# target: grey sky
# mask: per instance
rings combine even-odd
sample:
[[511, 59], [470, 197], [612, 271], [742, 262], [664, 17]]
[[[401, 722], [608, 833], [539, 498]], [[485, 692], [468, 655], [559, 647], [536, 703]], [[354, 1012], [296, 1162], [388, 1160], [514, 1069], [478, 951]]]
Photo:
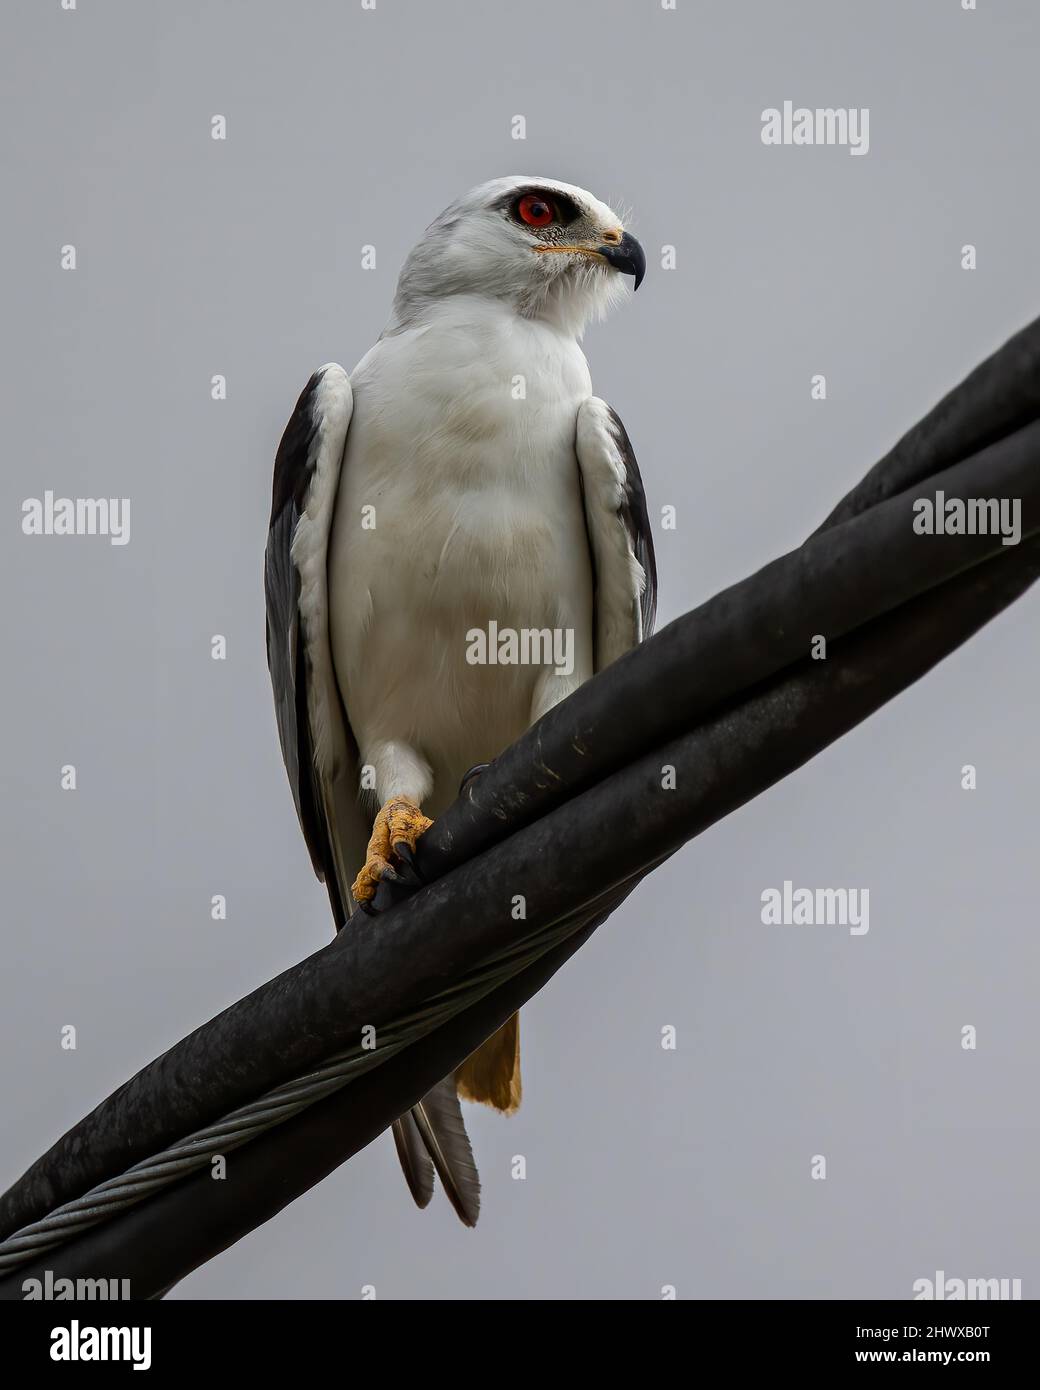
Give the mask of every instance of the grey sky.
[[[657, 533], [662, 623], [800, 542], [863, 471], [955, 381], [1039, 310], [1036, 88], [1040, 11], [1028, 0], [962, 11], [958, 0], [679, 3], [668, 13], [654, 0], [442, 0], [306, 1], [81, 0], [77, 11], [21, 0], [6, 5], [0, 54], [4, 207], [0, 381], [6, 435], [0, 494], [5, 699], [0, 1109], [4, 1184], [113, 1087], [204, 1019], [328, 939], [328, 902], [311, 873], [278, 750], [264, 655], [261, 562], [276, 440], [311, 369], [332, 358], [351, 368], [384, 326], [400, 261], [427, 223], [465, 187], [505, 173], [549, 174], [627, 208], [650, 263], [641, 292], [585, 341], [596, 388], [623, 416], [639, 457], [653, 517], [674, 504], [679, 527]], [[515, 1119], [468, 1112], [485, 1191], [479, 1228], [466, 1232], [443, 1200], [416, 1212], [385, 1137], [253, 1235], [184, 1281], [173, 1297], [379, 1297], [651, 1297], [673, 1283], [680, 1297], [909, 1297], [918, 1277], [1019, 1277], [1027, 1298], [1040, 1292], [1036, 997], [1037, 596], [1032, 593], [911, 691], [801, 771], [685, 849], [641, 888], [523, 1014], [525, 1102]], [[131, 540], [22, 536], [22, 500], [54, 493], [132, 498]], [[783, 103], [870, 109], [870, 152], [762, 145], [760, 113]], [[784, 883], [870, 889], [870, 932], [761, 924], [760, 893]], [[228, 637], [228, 661], [210, 660], [212, 634]], [[77, 246], [76, 272], [58, 269], [62, 245]], [[978, 269], [961, 270], [961, 245], [978, 246]], [[227, 894], [227, 921], [210, 920], [214, 893]], [[227, 401], [209, 398], [213, 374], [227, 375]], [[960, 769], [977, 765], [978, 790], [961, 791]], [[810, 377], [823, 372], [828, 400], [810, 400]], [[59, 789], [64, 763], [76, 764], [77, 791]], [[209, 139], [215, 113], [227, 116], [227, 141]], [[814, 1154], [827, 1156], [827, 1181], [810, 1180]], [[377, 270], [361, 270], [361, 245], [377, 247]], [[527, 1181], [511, 1180], [512, 1155], [526, 1155]], [[659, 1047], [664, 1024], [678, 1028], [676, 1052]], [[960, 1048], [963, 1025], [978, 1028], [977, 1051]], [[64, 1024], [77, 1027], [77, 1051], [59, 1047]], [[676, 246], [677, 269], [660, 269], [662, 245]]]

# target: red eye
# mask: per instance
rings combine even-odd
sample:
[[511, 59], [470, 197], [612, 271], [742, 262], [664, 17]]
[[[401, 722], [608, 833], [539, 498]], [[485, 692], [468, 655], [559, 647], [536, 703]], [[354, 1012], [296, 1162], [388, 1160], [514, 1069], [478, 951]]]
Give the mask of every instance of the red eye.
[[543, 198], [537, 195], [524, 195], [517, 206], [520, 218], [529, 225], [542, 228], [552, 223], [556, 215], [553, 206]]

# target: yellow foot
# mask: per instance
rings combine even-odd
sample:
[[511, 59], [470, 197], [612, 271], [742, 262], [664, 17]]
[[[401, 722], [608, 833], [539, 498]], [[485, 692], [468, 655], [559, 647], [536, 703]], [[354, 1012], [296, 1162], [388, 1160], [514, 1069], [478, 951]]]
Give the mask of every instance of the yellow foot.
[[392, 799], [377, 813], [367, 850], [366, 861], [354, 882], [351, 890], [356, 903], [368, 902], [372, 897], [381, 878], [396, 882], [400, 877], [393, 863], [397, 846], [403, 845], [413, 852], [418, 838], [432, 823], [411, 799], [403, 796]]

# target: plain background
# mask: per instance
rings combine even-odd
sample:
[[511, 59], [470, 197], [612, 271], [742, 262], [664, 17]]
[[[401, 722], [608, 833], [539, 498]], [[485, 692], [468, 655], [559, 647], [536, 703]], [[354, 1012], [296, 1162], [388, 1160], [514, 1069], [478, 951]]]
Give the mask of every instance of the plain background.
[[[863, 471], [951, 385], [1039, 310], [1036, 75], [1040, 12], [1032, 0], [981, 0], [974, 14], [953, 0], [660, 3], [656, 0], [382, 0], [369, 12], [356, 0], [79, 0], [7, 0], [3, 23], [2, 409], [3, 881], [0, 1104], [2, 1180], [9, 1181], [107, 1092], [193, 1027], [329, 939], [327, 901], [311, 873], [279, 755], [265, 663], [261, 574], [273, 450], [300, 388], [321, 362], [356, 363], [384, 326], [400, 261], [428, 222], [465, 187], [508, 172], [562, 177], [626, 208], [651, 260], [644, 288], [586, 341], [597, 391], [620, 410], [636, 446], [653, 512], [674, 504], [679, 527], [657, 533], [662, 623], [800, 542]], [[173, 1297], [390, 1297], [658, 1297], [668, 1283], [683, 1297], [908, 1297], [918, 1277], [1019, 1277], [1027, 1298], [1040, 1290], [1037, 1100], [1037, 594], [1030, 595], [867, 724], [682, 852], [655, 874], [524, 1012], [524, 1106], [513, 1120], [469, 1111], [485, 1192], [480, 1227], [464, 1231], [442, 1197], [423, 1214], [412, 1208], [387, 1136], [180, 1286]], [[131, 496], [131, 544], [22, 536], [21, 503], [50, 487], [60, 496]], [[870, 888], [870, 932], [761, 925], [759, 896], [783, 883]], [[763, 147], [760, 112], [783, 103], [870, 108], [870, 150]], [[59, 270], [59, 247], [76, 245], [78, 270]], [[78, 790], [59, 790], [63, 763], [77, 765]], [[978, 766], [978, 790], [960, 790], [962, 764]], [[212, 634], [227, 636], [228, 661], [210, 660]], [[210, 920], [212, 894], [227, 895], [228, 920]], [[828, 377], [827, 402], [809, 399], [815, 372]], [[978, 270], [959, 268], [964, 243], [978, 246]], [[227, 401], [209, 398], [214, 373], [227, 375]], [[361, 270], [361, 245], [377, 247], [377, 270]], [[77, 1051], [59, 1047], [64, 1024], [78, 1028]], [[216, 113], [227, 117], [227, 142], [209, 138]], [[677, 269], [660, 269], [662, 245], [677, 247]], [[827, 1156], [826, 1182], [809, 1177], [815, 1154]], [[977, 1051], [960, 1048], [965, 1024], [978, 1028]]]

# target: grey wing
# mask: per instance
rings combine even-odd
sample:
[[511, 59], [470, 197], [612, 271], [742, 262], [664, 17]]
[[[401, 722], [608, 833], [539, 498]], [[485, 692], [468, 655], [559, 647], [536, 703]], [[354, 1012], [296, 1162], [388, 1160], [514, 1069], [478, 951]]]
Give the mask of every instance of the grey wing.
[[352, 403], [351, 382], [341, 367], [331, 363], [313, 374], [302, 392], [280, 442], [274, 468], [271, 517], [265, 554], [266, 633], [268, 661], [282, 752], [299, 819], [316, 874], [326, 884], [338, 928], [350, 912], [350, 869], [362, 863], [369, 829], [358, 799], [357, 752], [335, 676], [328, 633], [327, 551]]
[[397, 1118], [391, 1128], [400, 1164], [410, 1191], [417, 1206], [423, 1210], [432, 1199], [434, 1188], [434, 1166], [418, 1127], [414, 1109]]
[[594, 620], [595, 670], [599, 671], [652, 633], [656, 614], [657, 576], [653, 540], [641, 477], [629, 437], [617, 413], [603, 401], [592, 396], [581, 405], [577, 418], [576, 449], [583, 491], [586, 521], [594, 580]]
[[399, 1160], [414, 1200], [420, 1208], [425, 1208], [433, 1197], [435, 1171], [440, 1178], [450, 1201], [461, 1221], [470, 1228], [476, 1225], [480, 1207], [480, 1182], [462, 1115], [453, 1073], [440, 1082], [409, 1111], [394, 1122], [392, 1129]]
[[[468, 1227], [476, 1226], [480, 1207], [480, 1184], [452, 1073], [435, 1086], [410, 1112], [406, 1118], [413, 1124], [445, 1189], [446, 1194], [460, 1220]], [[413, 1189], [413, 1195], [420, 1206], [424, 1205]]]

